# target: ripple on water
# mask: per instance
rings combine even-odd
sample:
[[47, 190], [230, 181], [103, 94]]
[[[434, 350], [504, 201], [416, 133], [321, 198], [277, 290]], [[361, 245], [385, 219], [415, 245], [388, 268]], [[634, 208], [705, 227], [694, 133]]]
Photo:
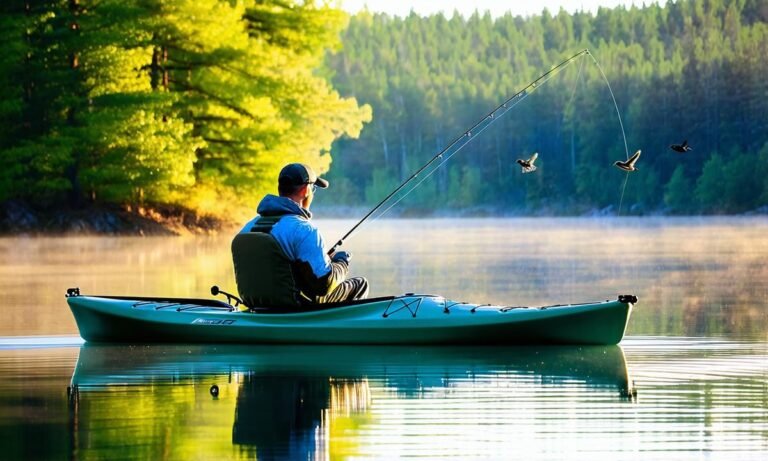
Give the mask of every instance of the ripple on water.
[[[406, 348], [327, 348], [329, 358], [313, 348], [207, 346], [55, 347], [50, 344], [76, 342], [73, 338], [2, 340], [0, 354], [0, 414], [21, 431], [72, 432], [82, 457], [103, 458], [116, 453], [135, 459], [150, 456], [221, 458], [252, 458], [257, 454], [318, 459], [392, 459], [396, 458], [453, 459], [686, 460], [690, 459], [765, 460], [768, 453], [768, 343], [710, 338], [666, 337], [630, 337], [618, 348], [600, 351], [613, 361], [609, 368], [592, 356], [588, 365], [548, 364], [545, 351], [534, 348], [420, 348], [417, 354]], [[83, 384], [77, 395], [77, 425], [72, 426], [65, 389], [71, 379]], [[555, 358], [585, 362], [585, 352], [559, 351]], [[270, 422], [268, 435], [252, 430], [253, 421]], [[628, 397], [624, 388], [634, 383], [636, 397]], [[0, 440], [4, 446], [21, 443], [22, 438]], [[214, 382], [220, 390], [214, 398], [209, 391]], [[53, 453], [68, 453], [68, 446], [60, 446]], [[80, 378], [72, 377], [76, 365]]]

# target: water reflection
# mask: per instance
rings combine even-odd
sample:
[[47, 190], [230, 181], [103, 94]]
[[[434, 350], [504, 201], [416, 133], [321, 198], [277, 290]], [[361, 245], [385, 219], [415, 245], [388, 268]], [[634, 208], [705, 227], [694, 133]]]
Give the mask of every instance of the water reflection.
[[[620, 347], [541, 347], [465, 348], [300, 346], [290, 347], [248, 346], [127, 346], [82, 345], [71, 383], [70, 404], [73, 447], [79, 457], [108, 458], [117, 452], [128, 458], [183, 458], [188, 456], [272, 459], [341, 459], [360, 455], [360, 434], [386, 424], [393, 411], [398, 412], [398, 401], [427, 401], [480, 388], [490, 389], [497, 397], [531, 387], [555, 389], [579, 399], [593, 393], [612, 396], [616, 403], [631, 401], [630, 385], [624, 355]], [[447, 419], [462, 411], [462, 398], [442, 410]]]
[[353, 415], [364, 414], [370, 403], [370, 390], [367, 379], [337, 379], [332, 377], [270, 376], [256, 376], [247, 373], [238, 385], [232, 436], [232, 444], [255, 448], [261, 459], [308, 459], [327, 458], [331, 427], [339, 418], [349, 418]]
[[[768, 343], [714, 337], [627, 337], [620, 347], [564, 348], [392, 348], [291, 347], [109, 346], [61, 347], [63, 338], [0, 340], [0, 458], [9, 460], [46, 459], [276, 459], [297, 456], [318, 459], [390, 459], [412, 457], [435, 459], [635, 460], [681, 460], [706, 458], [741, 461], [763, 461], [768, 450]], [[623, 397], [629, 382], [637, 388], [636, 398]], [[215, 383], [220, 391], [215, 398], [209, 390]], [[75, 385], [78, 391], [67, 395], [66, 387]]]

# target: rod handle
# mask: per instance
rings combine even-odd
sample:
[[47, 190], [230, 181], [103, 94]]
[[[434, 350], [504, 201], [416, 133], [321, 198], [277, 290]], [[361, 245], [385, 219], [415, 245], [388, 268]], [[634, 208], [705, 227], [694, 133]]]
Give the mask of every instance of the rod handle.
[[335, 252], [336, 248], [337, 248], [342, 245], [343, 241], [344, 240], [340, 240], [335, 244], [328, 250], [327, 255], [330, 256]]

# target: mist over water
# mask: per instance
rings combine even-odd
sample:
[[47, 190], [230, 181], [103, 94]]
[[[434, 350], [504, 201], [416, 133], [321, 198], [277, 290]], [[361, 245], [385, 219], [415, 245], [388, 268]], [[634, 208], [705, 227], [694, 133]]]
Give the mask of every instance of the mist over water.
[[[628, 292], [641, 298], [630, 319], [627, 336], [618, 347], [502, 347], [127, 345], [83, 344], [63, 296], [67, 287], [79, 286], [84, 293], [208, 297], [211, 284], [235, 289], [229, 252], [230, 236], [183, 238], [0, 238], [0, 289], [6, 320], [0, 327], [0, 439], [5, 459], [387, 459], [416, 456], [424, 459], [683, 460], [693, 459], [762, 460], [768, 456], [768, 238], [768, 220], [759, 218], [623, 219], [467, 219], [379, 220], [354, 235], [344, 247], [353, 253], [352, 273], [370, 278], [373, 296], [414, 292], [441, 294], [452, 299], [513, 305], [541, 305], [609, 299]], [[317, 220], [327, 242], [334, 241], [354, 223], [347, 220]]]
[[[351, 273], [369, 278], [372, 297], [410, 292], [437, 294], [457, 300], [508, 305], [545, 305], [613, 299], [619, 294], [634, 293], [640, 299], [629, 325], [629, 334], [749, 337], [765, 339], [768, 329], [768, 238], [768, 220], [761, 218], [636, 218], [602, 219], [574, 218], [378, 220], [364, 226], [347, 240], [344, 248], [352, 252]], [[231, 235], [211, 237], [170, 237], [136, 238], [114, 237], [38, 238], [0, 238], [0, 297], [8, 320], [0, 325], [0, 336], [77, 334], [76, 326], [63, 297], [67, 287], [80, 287], [83, 293], [147, 296], [209, 297], [211, 284], [236, 292], [230, 252]], [[316, 220], [328, 246], [347, 231], [354, 220]]]

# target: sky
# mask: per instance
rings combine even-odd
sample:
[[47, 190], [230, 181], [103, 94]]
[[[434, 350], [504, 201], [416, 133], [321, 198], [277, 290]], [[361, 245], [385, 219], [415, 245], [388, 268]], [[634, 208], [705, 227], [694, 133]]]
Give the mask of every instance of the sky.
[[355, 0], [341, 0], [342, 9], [354, 13], [362, 9], [367, 5], [369, 12], [384, 12], [392, 15], [407, 16], [412, 10], [421, 15], [427, 15], [443, 11], [449, 16], [457, 9], [464, 17], [470, 16], [476, 9], [482, 12], [486, 10], [490, 11], [493, 17], [501, 16], [508, 11], [515, 15], [528, 16], [540, 14], [545, 7], [555, 14], [562, 7], [569, 12], [584, 10], [595, 12], [601, 6], [612, 8], [622, 4], [628, 6], [634, 4], [638, 6], [655, 2], [651, 0], [516, 0], [510, 1], [496, 0]]

